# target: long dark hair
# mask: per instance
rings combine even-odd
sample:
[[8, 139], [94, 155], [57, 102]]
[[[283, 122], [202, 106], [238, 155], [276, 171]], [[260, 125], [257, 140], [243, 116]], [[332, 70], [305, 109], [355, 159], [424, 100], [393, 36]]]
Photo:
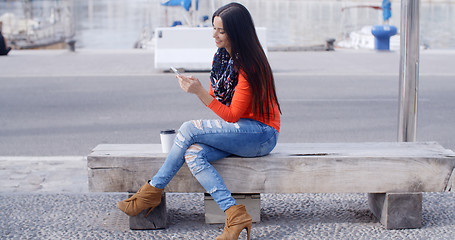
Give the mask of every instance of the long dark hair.
[[218, 9], [213, 15], [212, 20], [212, 24], [215, 17], [219, 16], [222, 20], [224, 30], [227, 34], [231, 47], [231, 56], [234, 60], [234, 66], [242, 71], [246, 74], [246, 78], [252, 90], [253, 96], [252, 108], [254, 114], [266, 119], [270, 119], [275, 113], [269, 111], [274, 101], [277, 105], [281, 114], [281, 112], [276, 93], [274, 79], [272, 71], [264, 51], [257, 36], [252, 17], [247, 9], [242, 5], [238, 3], [230, 3]]

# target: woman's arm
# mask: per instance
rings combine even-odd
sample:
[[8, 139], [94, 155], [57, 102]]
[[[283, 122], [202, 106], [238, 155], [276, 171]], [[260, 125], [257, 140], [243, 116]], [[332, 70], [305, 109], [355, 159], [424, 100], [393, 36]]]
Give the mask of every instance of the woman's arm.
[[180, 75], [175, 76], [179, 79], [180, 86], [185, 92], [195, 94], [201, 101], [201, 102], [207, 106], [214, 100], [214, 97], [209, 94], [204, 88], [198, 79], [192, 76], [187, 77]]
[[196, 94], [202, 102], [221, 118], [228, 122], [237, 122], [245, 113], [249, 111], [252, 101], [251, 90], [248, 83], [241, 73], [239, 75], [239, 80], [234, 93], [231, 103], [229, 107], [216, 100], [212, 95], [203, 88], [200, 82], [197, 78], [192, 77], [180, 76], [176, 76], [179, 80], [181, 88], [186, 92]]

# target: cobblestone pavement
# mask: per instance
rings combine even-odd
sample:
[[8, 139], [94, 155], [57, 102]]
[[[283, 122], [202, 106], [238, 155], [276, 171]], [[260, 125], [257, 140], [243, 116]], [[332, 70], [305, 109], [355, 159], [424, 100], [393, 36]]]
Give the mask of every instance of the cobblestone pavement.
[[[204, 221], [203, 194], [168, 194], [167, 200], [168, 208], [168, 228], [163, 230], [135, 231], [128, 229], [128, 217], [115, 208], [116, 202], [125, 198], [127, 194], [117, 193], [0, 193], [0, 208], [1, 239], [213, 239], [222, 232], [223, 224], [206, 225]], [[423, 209], [423, 225], [422, 229], [386, 230], [377, 222], [368, 209], [365, 194], [262, 194], [261, 222], [253, 224], [252, 239], [453, 239], [455, 219], [455, 195], [451, 193], [424, 194]]]
[[[0, 239], [212, 239], [222, 232], [223, 224], [206, 225], [204, 219], [203, 194], [183, 194], [171, 193], [167, 194], [168, 217], [168, 228], [163, 230], [137, 231], [129, 230], [128, 217], [115, 207], [115, 203], [126, 198], [126, 193], [89, 193], [87, 186], [87, 169], [85, 157], [0, 157], [0, 171], [2, 178], [0, 185]], [[455, 232], [455, 193], [423, 193], [423, 225], [422, 229], [386, 230], [369, 211], [366, 194], [261, 194], [261, 222], [253, 225], [252, 239], [453, 239]]]

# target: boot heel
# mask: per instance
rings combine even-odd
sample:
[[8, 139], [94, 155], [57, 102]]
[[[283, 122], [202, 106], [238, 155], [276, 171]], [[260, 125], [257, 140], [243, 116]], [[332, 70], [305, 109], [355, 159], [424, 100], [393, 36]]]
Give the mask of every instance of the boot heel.
[[244, 228], [247, 230], [247, 239], [250, 240], [251, 226], [251, 225], [248, 226]]
[[237, 240], [241, 232], [245, 229], [247, 230], [247, 239], [249, 240], [250, 238], [252, 223], [252, 217], [248, 214], [244, 205], [234, 205], [225, 211], [226, 215], [226, 220], [224, 229], [223, 234], [217, 237], [216, 240]]

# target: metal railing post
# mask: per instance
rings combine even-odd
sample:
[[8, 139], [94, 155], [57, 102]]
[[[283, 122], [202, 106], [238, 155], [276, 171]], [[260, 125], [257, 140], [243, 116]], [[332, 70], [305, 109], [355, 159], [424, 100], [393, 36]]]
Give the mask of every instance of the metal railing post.
[[400, 56], [399, 89], [399, 111], [398, 142], [411, 142], [416, 141], [417, 117], [418, 88], [419, 76], [419, 18], [420, 0], [401, 0], [401, 17]]

